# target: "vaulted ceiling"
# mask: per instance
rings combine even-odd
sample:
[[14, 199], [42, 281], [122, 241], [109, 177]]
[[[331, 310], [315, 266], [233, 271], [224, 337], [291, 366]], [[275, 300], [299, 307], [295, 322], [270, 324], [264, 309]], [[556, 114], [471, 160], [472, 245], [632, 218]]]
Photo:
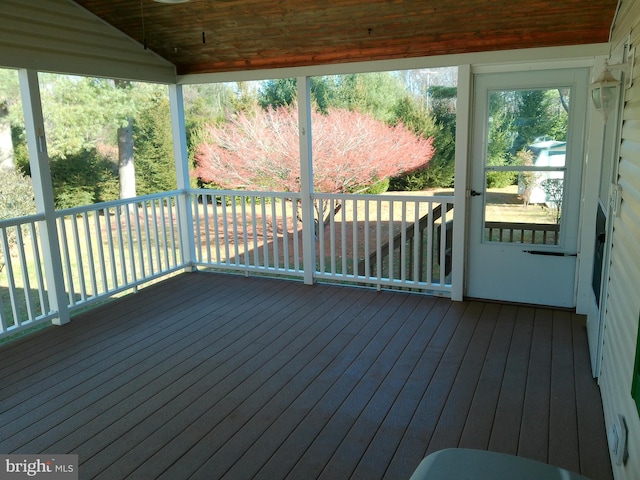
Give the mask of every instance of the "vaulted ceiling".
[[194, 0], [178, 4], [164, 4], [151, 0], [74, 0], [80, 5], [174, 64], [179, 74], [203, 73], [300, 66], [526, 48], [574, 45], [607, 42], [618, 0]]

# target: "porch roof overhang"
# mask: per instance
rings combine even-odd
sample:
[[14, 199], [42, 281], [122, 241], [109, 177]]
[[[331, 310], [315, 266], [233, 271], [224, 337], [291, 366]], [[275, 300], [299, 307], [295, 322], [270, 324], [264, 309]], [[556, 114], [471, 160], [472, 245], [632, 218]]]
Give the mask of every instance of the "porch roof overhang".
[[80, 5], [175, 65], [178, 75], [296, 67], [520, 49], [608, 42], [618, 0], [532, 0], [526, 1], [500, 0], [462, 0], [443, 2], [439, 0], [389, 1], [354, 0], [340, 2], [285, 0], [191, 0], [186, 3], [168, 5], [149, 0], [74, 0]]
[[34, 0], [27, 4], [17, 0], [6, 0], [2, 6], [4, 21], [0, 29], [0, 66], [167, 83], [192, 83], [344, 73], [348, 72], [432, 67], [460, 64], [522, 62], [606, 55], [612, 24], [618, 8], [618, 0], [531, 0], [527, 2], [506, 0], [460, 0], [453, 2], [422, 0], [398, 2], [359, 0], [339, 2], [284, 0], [191, 0], [185, 4], [166, 5], [150, 0]]

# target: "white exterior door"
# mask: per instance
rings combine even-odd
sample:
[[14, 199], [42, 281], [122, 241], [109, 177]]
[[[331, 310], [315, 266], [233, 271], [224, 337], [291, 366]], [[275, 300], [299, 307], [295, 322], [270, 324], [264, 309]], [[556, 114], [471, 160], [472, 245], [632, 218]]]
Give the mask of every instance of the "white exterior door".
[[580, 197], [588, 79], [588, 69], [557, 70], [477, 75], [474, 80], [474, 108], [468, 217], [468, 272], [466, 294], [470, 297], [574, 308]]

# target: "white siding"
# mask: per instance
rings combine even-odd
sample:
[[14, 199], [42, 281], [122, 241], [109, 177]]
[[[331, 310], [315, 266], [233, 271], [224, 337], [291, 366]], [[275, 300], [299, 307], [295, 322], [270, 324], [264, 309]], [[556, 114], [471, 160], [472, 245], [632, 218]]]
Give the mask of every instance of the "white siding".
[[157, 82], [175, 83], [176, 77], [174, 66], [77, 5], [69, 0], [1, 0], [0, 5], [0, 67], [24, 68], [44, 71]]
[[620, 148], [618, 182], [622, 187], [622, 202], [619, 217], [614, 218], [614, 224], [606, 310], [602, 372], [600, 380], [606, 423], [609, 428], [616, 414], [624, 414], [629, 432], [629, 458], [625, 467], [613, 466], [615, 478], [619, 480], [637, 480], [640, 476], [640, 421], [637, 410], [630, 393], [633, 373], [640, 312], [640, 17], [640, 3], [635, 0], [623, 0], [613, 31], [613, 50], [631, 38], [631, 44], [636, 47], [636, 67], [633, 73], [634, 83], [626, 92]]

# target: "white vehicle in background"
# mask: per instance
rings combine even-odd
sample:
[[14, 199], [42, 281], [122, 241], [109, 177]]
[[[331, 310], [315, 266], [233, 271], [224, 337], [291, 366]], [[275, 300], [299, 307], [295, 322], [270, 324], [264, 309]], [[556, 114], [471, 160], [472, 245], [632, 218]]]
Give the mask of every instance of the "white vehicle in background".
[[[566, 154], [566, 142], [551, 140], [537, 141], [526, 148], [533, 153], [533, 166], [538, 167], [551, 167], [557, 169], [544, 172], [533, 172], [529, 175], [525, 173], [520, 174], [518, 182], [518, 195], [525, 199], [525, 204], [545, 204], [550, 207], [555, 207], [558, 200], [561, 200], [562, 185], [564, 178]], [[550, 183], [549, 180], [557, 180]]]

